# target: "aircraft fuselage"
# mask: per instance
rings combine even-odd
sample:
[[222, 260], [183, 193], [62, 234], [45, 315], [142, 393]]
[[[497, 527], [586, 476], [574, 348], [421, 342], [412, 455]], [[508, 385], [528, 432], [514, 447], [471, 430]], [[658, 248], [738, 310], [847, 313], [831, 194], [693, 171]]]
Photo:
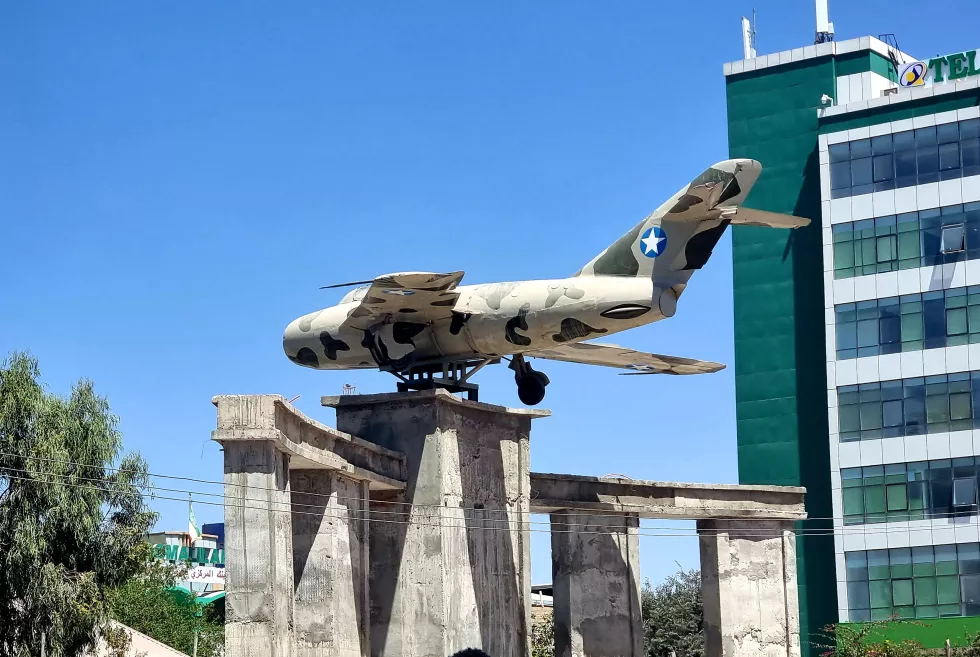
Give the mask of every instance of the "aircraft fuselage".
[[511, 355], [605, 336], [673, 316], [683, 284], [662, 290], [648, 277], [577, 276], [572, 278], [459, 286], [450, 317], [433, 321], [408, 322], [403, 308], [398, 322], [382, 317], [368, 330], [349, 326], [347, 319], [359, 305], [360, 297], [351, 292], [340, 304], [309, 314], [290, 323], [283, 335], [284, 350], [291, 360], [302, 365], [323, 370], [376, 368], [400, 370], [414, 364], [444, 360], [469, 360]]

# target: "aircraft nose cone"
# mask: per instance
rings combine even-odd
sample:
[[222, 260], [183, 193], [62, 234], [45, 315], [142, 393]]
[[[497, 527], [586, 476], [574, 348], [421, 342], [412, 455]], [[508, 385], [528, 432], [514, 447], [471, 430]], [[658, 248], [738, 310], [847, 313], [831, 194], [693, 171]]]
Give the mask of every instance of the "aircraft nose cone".
[[315, 352], [308, 344], [312, 338], [309, 330], [304, 331], [299, 327], [303, 317], [289, 323], [283, 333], [283, 350], [287, 357], [296, 364], [314, 368], [319, 367], [319, 360]]

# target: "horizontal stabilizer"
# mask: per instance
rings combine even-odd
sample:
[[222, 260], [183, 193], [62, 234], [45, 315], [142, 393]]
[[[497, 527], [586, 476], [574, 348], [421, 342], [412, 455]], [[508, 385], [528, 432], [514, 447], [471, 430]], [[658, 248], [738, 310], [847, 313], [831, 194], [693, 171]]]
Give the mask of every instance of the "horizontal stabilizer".
[[731, 225], [762, 226], [777, 228], [787, 228], [791, 229], [804, 227], [810, 224], [810, 219], [791, 215], [741, 207], [728, 209], [722, 209], [723, 215], [731, 219]]
[[553, 360], [611, 367], [632, 370], [623, 374], [696, 374], [717, 372], [725, 367], [723, 364], [678, 357], [646, 353], [615, 345], [583, 342], [547, 348], [523, 353], [526, 356]]

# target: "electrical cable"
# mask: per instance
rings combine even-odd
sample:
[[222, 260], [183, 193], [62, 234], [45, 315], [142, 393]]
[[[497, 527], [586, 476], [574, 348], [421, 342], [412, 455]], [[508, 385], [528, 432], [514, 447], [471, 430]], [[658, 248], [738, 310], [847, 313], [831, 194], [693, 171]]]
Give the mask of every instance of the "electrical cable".
[[[223, 502], [198, 501], [202, 504], [230, 508], [260, 509], [278, 513], [324, 516], [340, 519], [349, 519], [452, 528], [475, 529], [469, 526], [422, 522], [418, 520], [384, 520], [373, 516], [380, 515], [406, 515], [406, 513], [375, 510], [347, 510], [338, 515], [327, 513], [325, 508], [319, 505], [296, 504], [291, 501], [278, 502], [254, 498], [237, 498], [222, 494], [204, 493], [209, 496], [223, 498]], [[519, 514], [523, 512], [502, 509], [496, 510], [460, 507], [426, 505], [419, 508], [431, 508], [464, 511], [460, 520], [504, 524], [508, 527], [475, 527], [484, 530], [515, 531], [512, 526], [533, 525], [549, 525], [549, 529], [527, 529], [545, 533], [555, 533], [609, 534], [615, 530], [630, 530], [629, 525], [608, 525], [604, 527], [605, 531], [591, 531], [571, 529], [555, 529], [556, 525], [560, 527], [590, 527], [593, 523], [559, 523], [500, 519], [467, 517], [465, 511], [487, 512], [492, 511]], [[831, 528], [792, 528], [796, 536], [833, 536], [838, 529], [844, 534], [878, 535], [899, 532], [932, 531], [933, 527], [918, 528], [885, 527], [877, 528], [872, 524]], [[718, 533], [729, 533], [730, 530], [705, 528], [701, 529], [682, 527], [647, 527], [657, 531], [673, 532], [669, 534], [639, 532], [635, 535], [655, 537], [680, 536], [684, 537]], [[116, 491], [93, 484], [78, 484], [62, 481], [44, 481], [37, 478], [3, 474], [0, 468], [0, 477], [21, 481], [111, 492]], [[128, 483], [143, 497], [184, 502], [183, 498], [158, 495], [152, 492], [141, 492], [138, 486]], [[53, 472], [38, 472], [40, 476], [68, 478], [72, 475]], [[762, 518], [725, 518], [726, 521], [739, 521], [752, 522], [768, 519]], [[165, 489], [169, 492], [194, 494], [202, 492], [183, 489]], [[359, 501], [382, 505], [388, 502], [355, 497]], [[955, 523], [953, 527], [977, 526], [980, 522]], [[750, 534], [739, 532], [740, 537], [764, 537], [772, 534]], [[299, 511], [294, 507], [323, 509], [321, 511]], [[75, 477], [82, 480], [99, 482], [93, 478]], [[22, 469], [5, 468], [14, 471], [29, 472]], [[229, 499], [243, 504], [229, 504]], [[252, 505], [248, 502], [259, 502], [261, 506]], [[572, 514], [588, 516], [593, 514]]]

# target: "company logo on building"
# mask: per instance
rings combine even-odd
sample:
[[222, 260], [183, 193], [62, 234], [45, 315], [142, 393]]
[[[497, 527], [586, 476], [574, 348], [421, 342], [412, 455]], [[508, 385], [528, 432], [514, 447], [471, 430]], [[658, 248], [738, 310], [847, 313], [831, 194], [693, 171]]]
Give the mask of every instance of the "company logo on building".
[[919, 61], [914, 61], [903, 66], [900, 72], [899, 79], [900, 86], [905, 87], [910, 87], [921, 86], [925, 84], [925, 79], [928, 69], [926, 63]]
[[978, 50], [973, 50], [931, 59], [927, 62], [915, 61], [904, 64], [899, 70], [899, 77], [898, 82], [901, 87], [916, 87], [953, 81], [975, 75], [980, 75], [980, 68], [978, 68]]

